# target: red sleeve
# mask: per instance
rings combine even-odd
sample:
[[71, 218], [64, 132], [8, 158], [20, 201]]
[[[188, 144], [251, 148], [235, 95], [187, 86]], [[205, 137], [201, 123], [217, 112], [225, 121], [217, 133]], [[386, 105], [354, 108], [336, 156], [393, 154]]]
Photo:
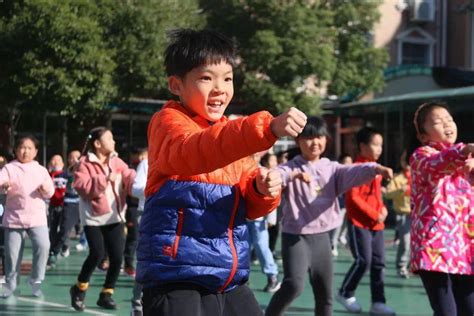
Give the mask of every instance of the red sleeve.
[[[349, 213], [351, 211], [365, 214], [367, 217], [374, 221], [377, 221], [380, 213], [379, 213], [378, 209], [368, 203], [363, 199], [361, 195], [361, 191], [363, 190], [364, 186], [358, 186], [360, 187], [355, 187], [346, 192], [346, 207]], [[381, 196], [379, 203], [382, 203]]]
[[220, 122], [208, 127], [203, 127], [191, 119], [187, 114], [172, 108], [165, 108], [155, 115], [150, 123], [148, 131], [148, 138], [150, 149], [150, 173], [157, 169], [161, 174], [188, 176], [210, 172], [257, 152], [265, 150], [271, 147], [277, 139], [270, 130], [270, 123], [273, 118], [271, 114], [265, 111], [259, 112], [247, 117], [225, 122]]

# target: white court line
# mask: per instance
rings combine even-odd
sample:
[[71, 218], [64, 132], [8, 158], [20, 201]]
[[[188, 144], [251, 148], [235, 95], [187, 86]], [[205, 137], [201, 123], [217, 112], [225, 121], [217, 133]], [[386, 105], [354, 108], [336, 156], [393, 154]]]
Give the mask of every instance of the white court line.
[[[40, 305], [44, 305], [54, 307], [59, 307], [68, 309], [72, 309], [72, 307], [68, 305], [66, 305], [55, 303], [50, 302], [42, 300], [25, 298], [26, 297], [16, 297], [17, 300], [35, 304]], [[110, 314], [92, 310], [86, 309], [85, 308], [83, 312], [96, 315], [103, 316], [115, 316], [114, 314]]]

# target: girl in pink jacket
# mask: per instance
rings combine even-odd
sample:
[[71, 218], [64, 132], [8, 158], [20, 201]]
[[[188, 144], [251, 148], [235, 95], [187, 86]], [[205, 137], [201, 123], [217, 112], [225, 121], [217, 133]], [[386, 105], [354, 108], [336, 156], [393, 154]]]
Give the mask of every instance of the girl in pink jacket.
[[474, 144], [455, 143], [457, 136], [457, 127], [446, 105], [441, 103], [427, 103], [420, 106], [415, 113], [414, 122], [418, 139], [423, 145], [416, 149], [410, 160], [412, 172], [412, 186], [411, 195], [412, 213], [411, 236], [411, 269], [420, 275], [435, 315], [474, 315], [474, 191], [469, 180], [469, 174], [474, 170], [474, 162], [470, 158], [474, 150]]
[[6, 165], [0, 172], [0, 185], [7, 195], [2, 223], [4, 227], [5, 245], [5, 268], [6, 284], [1, 295], [4, 298], [11, 296], [18, 284], [21, 261], [25, 238], [27, 234], [32, 242], [33, 254], [33, 264], [29, 282], [32, 289], [32, 294], [37, 297], [42, 295], [40, 287], [41, 283], [44, 278], [50, 244], [48, 232], [46, 204], [44, 200], [52, 197], [54, 190], [53, 183], [48, 171], [35, 160], [38, 150], [38, 141], [33, 135], [20, 137], [15, 146], [16, 159]]
[[83, 154], [75, 173], [75, 177], [73, 185], [80, 197], [80, 209], [81, 221], [84, 226], [84, 230], [89, 246], [89, 253], [77, 278], [77, 283], [70, 288], [71, 302], [72, 307], [77, 310], [83, 310], [86, 291], [88, 289], [90, 277], [102, 258], [105, 258], [105, 249], [109, 257], [110, 263], [102, 290], [96, 304], [104, 308], [111, 309], [116, 309], [116, 304], [111, 297], [121, 268], [125, 240], [124, 229], [124, 220], [126, 207], [125, 198], [130, 192], [135, 175], [135, 171], [127, 166], [117, 155], [115, 151], [115, 142], [111, 131], [104, 127], [96, 127], [89, 132]]

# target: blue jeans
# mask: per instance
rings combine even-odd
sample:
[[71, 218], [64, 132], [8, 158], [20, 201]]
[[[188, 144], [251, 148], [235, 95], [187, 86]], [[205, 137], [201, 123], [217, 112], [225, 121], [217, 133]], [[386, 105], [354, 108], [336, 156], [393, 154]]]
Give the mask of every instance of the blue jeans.
[[257, 220], [255, 221], [248, 221], [247, 225], [249, 232], [249, 242], [254, 246], [256, 254], [262, 268], [262, 272], [269, 277], [278, 275], [278, 267], [274, 260], [272, 253], [269, 247], [269, 237], [266, 220]]

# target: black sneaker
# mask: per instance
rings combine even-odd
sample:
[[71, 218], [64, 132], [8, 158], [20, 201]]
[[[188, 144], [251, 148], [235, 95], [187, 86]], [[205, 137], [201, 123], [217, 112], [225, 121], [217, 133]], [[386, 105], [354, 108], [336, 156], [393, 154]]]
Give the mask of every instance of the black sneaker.
[[84, 303], [86, 292], [84, 291], [80, 291], [80, 289], [75, 285], [73, 285], [70, 289], [71, 302], [71, 306], [77, 311], [83, 311], [85, 308], [85, 303]]
[[112, 295], [113, 294], [101, 292], [99, 298], [97, 302], [97, 305], [106, 309], [116, 309], [117, 307], [115, 302], [112, 298]]
[[281, 282], [279, 282], [276, 276], [273, 276], [268, 278], [267, 285], [264, 287], [263, 291], [265, 292], [272, 293], [277, 292], [281, 285]]

